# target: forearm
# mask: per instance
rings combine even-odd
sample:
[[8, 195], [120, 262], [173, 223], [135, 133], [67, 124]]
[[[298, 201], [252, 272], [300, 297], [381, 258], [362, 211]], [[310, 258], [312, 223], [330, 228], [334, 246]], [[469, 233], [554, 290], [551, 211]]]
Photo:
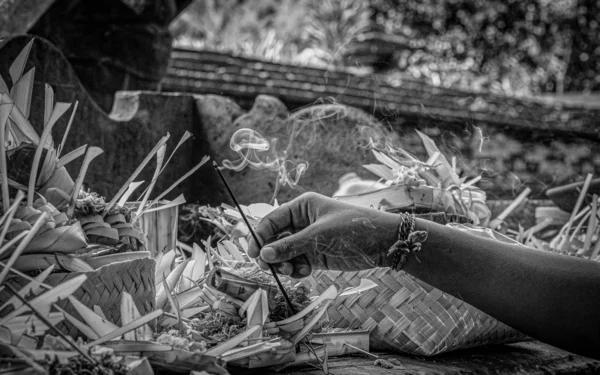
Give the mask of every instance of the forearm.
[[425, 282], [465, 301], [512, 327], [532, 337], [572, 352], [596, 358], [600, 357], [600, 316], [600, 264], [583, 259], [534, 250], [489, 239], [481, 238], [465, 232], [426, 221], [417, 219], [415, 230], [426, 230], [429, 235], [417, 257], [411, 255], [403, 270]]

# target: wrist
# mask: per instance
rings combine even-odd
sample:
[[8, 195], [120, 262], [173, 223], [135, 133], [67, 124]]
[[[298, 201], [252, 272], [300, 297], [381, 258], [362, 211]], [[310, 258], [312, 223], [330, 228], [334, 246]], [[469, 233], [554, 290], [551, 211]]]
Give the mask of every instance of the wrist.
[[385, 220], [381, 223], [383, 224], [380, 233], [384, 235], [380, 242], [379, 247], [380, 252], [378, 266], [381, 267], [392, 267], [393, 263], [393, 256], [389, 252], [390, 248], [398, 241], [402, 223], [401, 217], [397, 214], [385, 213]]
[[391, 268], [397, 271], [401, 270], [408, 260], [408, 256], [412, 253], [414, 254], [420, 252], [422, 244], [427, 238], [427, 231], [416, 229], [416, 219], [414, 215], [406, 213], [401, 213], [398, 215], [399, 221], [397, 239], [393, 245], [389, 248], [386, 260]]

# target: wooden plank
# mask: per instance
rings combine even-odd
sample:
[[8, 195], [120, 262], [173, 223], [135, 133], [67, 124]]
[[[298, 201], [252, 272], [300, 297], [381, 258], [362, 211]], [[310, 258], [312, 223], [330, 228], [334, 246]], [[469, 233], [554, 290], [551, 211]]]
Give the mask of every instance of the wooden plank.
[[[538, 342], [527, 342], [517, 344], [492, 346], [448, 353], [443, 355], [428, 357], [383, 353], [377, 353], [380, 357], [396, 365], [391, 369], [385, 369], [374, 365], [375, 359], [364, 356], [355, 355], [348, 357], [330, 357], [328, 361], [330, 375], [380, 375], [403, 374], [438, 375], [510, 375], [518, 373], [523, 374], [558, 375], [572, 375], [600, 373], [600, 361], [574, 355], [569, 353]], [[320, 370], [305, 365], [291, 368], [286, 368], [285, 373], [291, 375], [323, 374]], [[275, 372], [258, 369], [252, 371], [248, 370], [244, 374], [256, 374], [275, 375]]]

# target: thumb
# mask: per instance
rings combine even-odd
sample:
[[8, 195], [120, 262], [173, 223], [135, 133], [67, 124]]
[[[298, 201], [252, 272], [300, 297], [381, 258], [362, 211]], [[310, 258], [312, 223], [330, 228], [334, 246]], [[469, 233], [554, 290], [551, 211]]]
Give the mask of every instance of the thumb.
[[291, 259], [307, 253], [309, 251], [310, 247], [306, 230], [286, 236], [264, 246], [260, 252], [260, 258], [267, 263], [278, 263], [291, 260]]

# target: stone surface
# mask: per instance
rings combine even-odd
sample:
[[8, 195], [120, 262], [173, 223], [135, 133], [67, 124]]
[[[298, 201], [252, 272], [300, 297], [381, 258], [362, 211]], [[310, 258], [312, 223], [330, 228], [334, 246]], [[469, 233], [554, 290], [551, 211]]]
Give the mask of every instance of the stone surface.
[[223, 147], [228, 147], [229, 139], [234, 121], [244, 113], [240, 106], [230, 98], [216, 95], [194, 95], [196, 105], [196, 109], [205, 132], [208, 141], [218, 154]]

